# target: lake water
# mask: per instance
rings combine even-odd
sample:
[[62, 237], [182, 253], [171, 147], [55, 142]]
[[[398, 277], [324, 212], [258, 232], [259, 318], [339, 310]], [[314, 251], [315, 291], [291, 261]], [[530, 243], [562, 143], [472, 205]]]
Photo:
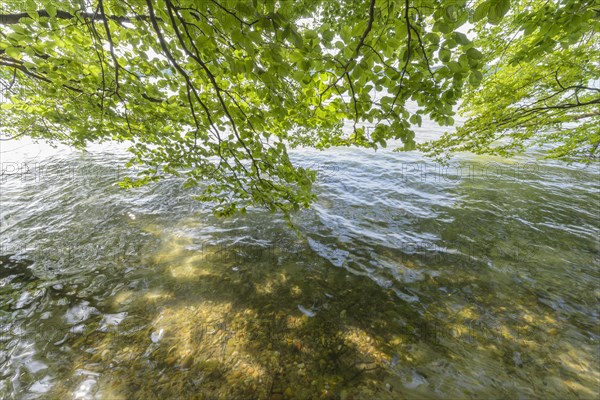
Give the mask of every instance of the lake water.
[[0, 398], [123, 399], [287, 399], [597, 399], [600, 381], [599, 333], [600, 187], [598, 167], [541, 160], [536, 153], [510, 160], [460, 155], [446, 169], [417, 153], [347, 149], [295, 152], [292, 159], [318, 170], [316, 205], [293, 216], [299, 235], [289, 229], [280, 217], [258, 209], [231, 219], [218, 219], [175, 179], [127, 192], [117, 187], [127, 155], [109, 147], [83, 155], [63, 149], [49, 151], [28, 142], [3, 142], [2, 149], [0, 304]]

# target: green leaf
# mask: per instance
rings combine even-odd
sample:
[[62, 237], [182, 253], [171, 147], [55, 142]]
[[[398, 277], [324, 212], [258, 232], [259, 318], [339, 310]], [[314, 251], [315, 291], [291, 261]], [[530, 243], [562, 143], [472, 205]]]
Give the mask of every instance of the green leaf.
[[420, 126], [421, 126], [422, 122], [421, 116], [417, 114], [413, 114], [410, 118], [410, 122], [413, 124]]
[[453, 30], [452, 29], [448, 23], [443, 22], [439, 22], [434, 25], [434, 31], [438, 31], [442, 33], [447, 34], [451, 32]]
[[57, 8], [56, 6], [52, 4], [48, 4], [45, 8], [51, 18], [55, 18], [57, 13]]
[[474, 48], [469, 48], [466, 53], [468, 57], [475, 60], [480, 60], [482, 57], [483, 59], [483, 54], [478, 50]]
[[332, 41], [334, 37], [335, 36], [333, 31], [329, 30], [327, 30], [322, 33], [322, 35], [324, 40], [328, 42]]
[[451, 52], [449, 49], [443, 48], [441, 48], [438, 54], [440, 61], [446, 63], [450, 60], [451, 56]]
[[476, 70], [477, 71], [473, 71], [469, 76], [469, 80], [470, 84], [474, 86], [478, 86], [481, 82], [483, 78], [483, 76], [481, 72]]
[[10, 57], [19, 60], [21, 57], [21, 51], [18, 49], [14, 47], [8, 47], [5, 49], [5, 53]]
[[453, 73], [459, 73], [463, 71], [463, 69], [460, 63], [455, 61], [450, 61], [447, 65]]
[[465, 45], [470, 43], [470, 41], [465, 34], [464, 34], [460, 32], [454, 32], [454, 35], [453, 35], [458, 44]]
[[499, 0], [495, 6], [496, 8], [497, 6], [497, 11], [499, 16], [502, 17], [507, 14], [507, 13], [510, 9], [510, 0]]
[[440, 39], [439, 34], [438, 34], [435, 33], [431, 32], [424, 35], [424, 39], [433, 44], [438, 44], [440, 43]]
[[307, 29], [309, 30], [304, 31], [304, 36], [308, 39], [317, 39], [318, 37], [318, 35], [316, 31], [311, 29]]
[[498, 24], [510, 8], [510, 0], [496, 0], [492, 6], [488, 10], [488, 21], [492, 24]]
[[290, 30], [290, 36], [292, 40], [292, 42], [296, 48], [300, 48], [303, 47], [303, 38], [299, 35], [295, 29], [296, 28], [291, 27]]
[[473, 22], [477, 22], [481, 20], [488, 15], [488, 12], [490, 5], [489, 1], [485, 1], [483, 2], [477, 6], [473, 14]]
[[352, 31], [350, 27], [346, 26], [344, 26], [341, 31], [340, 34], [341, 39], [346, 43], [347, 43], [351, 40], [352, 36]]

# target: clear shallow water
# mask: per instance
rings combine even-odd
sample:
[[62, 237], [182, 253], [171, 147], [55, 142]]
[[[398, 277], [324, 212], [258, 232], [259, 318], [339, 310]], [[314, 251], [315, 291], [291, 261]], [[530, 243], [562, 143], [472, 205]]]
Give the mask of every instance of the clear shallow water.
[[[80, 155], [63, 151], [25, 157], [18, 149], [1, 155], [5, 173], [1, 182], [0, 349], [0, 398], [74, 398], [365, 399], [415, 399], [596, 398], [600, 381], [599, 335], [599, 168], [536, 160], [534, 155], [509, 161], [462, 155], [447, 170], [413, 153], [372, 152], [353, 149], [296, 152], [294, 159], [319, 170], [317, 205], [293, 217], [301, 235], [297, 237], [278, 216], [257, 210], [233, 219], [217, 219], [174, 179], [128, 192], [117, 187], [127, 157], [117, 150]], [[25, 162], [31, 172], [23, 174]]]

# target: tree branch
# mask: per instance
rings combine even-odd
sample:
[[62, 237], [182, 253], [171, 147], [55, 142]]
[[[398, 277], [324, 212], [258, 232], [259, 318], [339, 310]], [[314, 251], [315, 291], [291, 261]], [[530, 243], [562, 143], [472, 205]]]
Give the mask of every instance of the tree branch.
[[371, 0], [369, 8], [369, 18], [367, 26], [361, 37], [352, 57], [351, 56], [343, 67], [342, 73], [336, 80], [320, 93], [321, 98], [327, 91], [338, 83], [347, 72], [348, 68], [351, 63], [359, 54], [361, 48], [364, 44], [366, 38], [372, 29], [372, 27], [374, 20], [374, 16], [375, 6], [376, 0]]
[[[68, 12], [58, 10], [54, 18], [67, 20], [77, 18], [81, 18], [94, 21], [101, 21], [105, 18], [121, 23], [131, 22], [137, 20], [148, 21], [150, 17], [143, 15], [137, 15], [129, 17], [119, 16], [103, 16], [96, 13], [86, 12], [79, 13], [75, 15]], [[25, 12], [21, 13], [7, 14], [0, 14], [0, 25], [9, 25], [18, 24], [21, 18], [30, 18], [29, 14]], [[51, 17], [46, 10], [38, 10], [37, 13], [39, 17]]]
[[398, 91], [395, 96], [389, 110], [388, 115], [392, 112], [396, 102], [402, 90], [403, 81], [404, 79], [411, 56], [411, 28], [412, 26], [409, 19], [410, 0], [405, 0], [405, 16], [407, 32], [407, 57], [404, 65], [402, 69], [402, 72], [398, 89]]

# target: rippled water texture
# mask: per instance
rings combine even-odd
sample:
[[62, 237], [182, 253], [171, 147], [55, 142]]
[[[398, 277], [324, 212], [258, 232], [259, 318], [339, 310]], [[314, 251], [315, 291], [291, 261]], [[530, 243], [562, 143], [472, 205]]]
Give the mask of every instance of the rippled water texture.
[[294, 234], [278, 216], [257, 209], [234, 219], [216, 219], [177, 179], [126, 192], [117, 186], [126, 156], [118, 151], [82, 154], [63, 152], [24, 158], [14, 149], [11, 162], [4, 158], [1, 190], [0, 341], [0, 398], [67, 398], [338, 399], [531, 399], [597, 398], [599, 382], [599, 172], [597, 167], [536, 160], [535, 155], [509, 161], [463, 155], [445, 169], [416, 154], [339, 149], [327, 152], [297, 151], [294, 160], [319, 170], [317, 205], [294, 216], [300, 235]]

